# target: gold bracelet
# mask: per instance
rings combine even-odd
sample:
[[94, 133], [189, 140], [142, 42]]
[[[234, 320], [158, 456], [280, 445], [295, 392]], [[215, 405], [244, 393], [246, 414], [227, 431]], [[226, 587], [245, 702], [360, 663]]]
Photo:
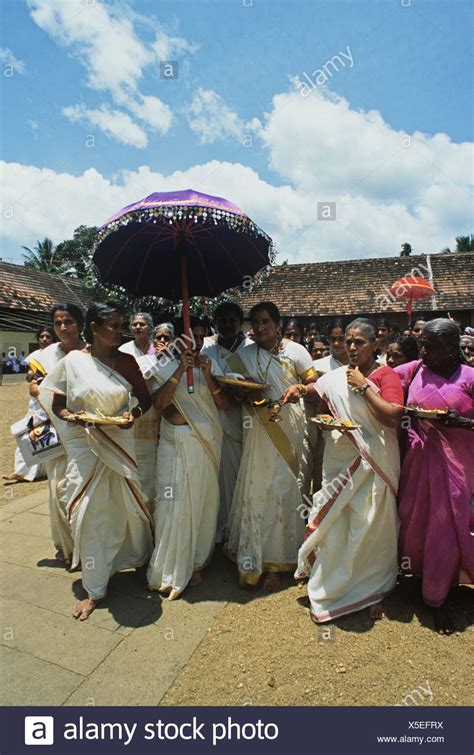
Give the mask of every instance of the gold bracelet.
[[168, 380], [174, 384], [178, 385], [180, 381], [176, 378], [173, 376], [171, 376]]
[[222, 387], [220, 386], [215, 390], [211, 391], [212, 396], [213, 395], [216, 395], [222, 391]]

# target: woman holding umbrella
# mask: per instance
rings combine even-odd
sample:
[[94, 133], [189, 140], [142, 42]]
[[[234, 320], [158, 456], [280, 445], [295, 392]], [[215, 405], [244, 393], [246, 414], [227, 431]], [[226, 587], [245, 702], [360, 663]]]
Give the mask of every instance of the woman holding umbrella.
[[[261, 401], [247, 401], [244, 405], [244, 435], [242, 459], [235, 489], [229, 526], [230, 534], [226, 549], [229, 556], [237, 562], [240, 584], [256, 585], [265, 571], [264, 588], [271, 590], [279, 589], [280, 572], [293, 571], [296, 563], [298, 548], [303, 538], [304, 524], [302, 496], [298, 481], [303, 447], [305, 424], [304, 412], [300, 402], [282, 407], [280, 414], [274, 415], [268, 403], [278, 401], [291, 384], [299, 383], [299, 399], [306, 394], [308, 384], [316, 380], [312, 358], [304, 346], [281, 337], [280, 332], [281, 319], [277, 306], [271, 302], [263, 302], [252, 307], [250, 315], [255, 341], [228, 360], [233, 370], [265, 385]], [[281, 421], [274, 421], [275, 416]]]
[[[160, 440], [158, 448], [155, 508], [155, 547], [147, 572], [149, 589], [167, 593], [172, 601], [181, 594], [189, 583], [195, 585], [201, 581], [201, 572], [211, 557], [214, 545], [219, 505], [219, 488], [218, 479], [222, 440], [222, 428], [218, 410], [227, 410], [230, 406], [229, 397], [212, 375], [220, 373], [217, 366], [210, 358], [199, 354], [207, 331], [201, 322], [192, 318], [193, 349], [187, 348], [184, 338], [176, 339], [174, 352], [169, 349], [157, 359], [148, 358], [146, 368], [142, 359], [142, 372], [146, 377], [154, 406], [161, 415]], [[193, 372], [194, 393], [189, 395], [186, 385], [186, 371], [191, 368]]]

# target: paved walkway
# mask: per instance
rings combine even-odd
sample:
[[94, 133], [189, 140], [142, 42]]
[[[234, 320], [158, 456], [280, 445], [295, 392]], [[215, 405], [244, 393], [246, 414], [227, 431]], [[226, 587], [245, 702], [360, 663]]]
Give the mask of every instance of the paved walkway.
[[111, 581], [108, 597], [85, 623], [72, 620], [71, 612], [77, 600], [83, 597], [79, 573], [67, 573], [54, 559], [54, 549], [50, 537], [48, 509], [45, 491], [17, 498], [21, 488], [15, 486], [15, 497], [0, 509], [0, 570], [1, 640], [0, 655], [3, 681], [0, 705], [157, 705], [207, 633], [226, 603], [238, 589], [233, 575], [223, 559], [217, 558], [206, 572], [206, 581], [198, 588], [189, 588], [182, 599], [171, 602], [145, 590], [145, 573], [133, 570], [115, 575]]

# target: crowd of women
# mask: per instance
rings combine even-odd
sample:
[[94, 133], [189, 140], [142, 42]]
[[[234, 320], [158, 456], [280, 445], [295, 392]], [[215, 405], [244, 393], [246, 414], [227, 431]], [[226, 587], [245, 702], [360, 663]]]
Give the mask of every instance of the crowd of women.
[[[116, 303], [91, 305], [85, 317], [74, 304], [57, 304], [52, 311], [53, 344], [40, 339], [40, 349], [28, 357], [31, 401], [40, 403], [56, 427], [64, 452], [47, 463], [52, 535], [58, 557], [69, 569], [81, 569], [86, 598], [75, 607], [73, 615], [83, 621], [105, 596], [110, 575], [119, 570], [147, 565], [147, 587], [176, 599], [188, 585], [197, 585], [218, 541], [226, 555], [236, 563], [240, 584], [277, 590], [283, 571], [307, 582], [313, 621], [324, 622], [367, 607], [372, 619], [383, 617], [383, 600], [396, 586], [400, 566], [420, 578], [423, 601], [433, 609], [437, 629], [449, 633], [453, 628], [446, 598], [458, 583], [474, 583], [474, 378], [472, 334], [461, 337], [460, 328], [450, 319], [418, 320], [407, 334], [388, 322], [358, 318], [347, 324], [337, 319], [323, 336], [313, 324], [305, 334], [297, 321], [283, 322], [273, 302], [261, 302], [250, 310], [250, 331], [243, 333], [244, 314], [238, 305], [227, 301], [216, 308], [212, 333], [206, 320], [192, 319], [192, 336], [184, 336], [183, 324], [162, 323], [155, 327], [148, 313], [136, 313], [129, 322], [133, 340], [122, 344], [126, 323], [123, 309]], [[433, 419], [406, 412], [407, 407], [440, 411]], [[312, 421], [322, 414], [338, 421], [328, 426]], [[260, 391], [247, 389], [245, 381], [262, 384]], [[186, 380], [192, 370], [194, 391], [189, 393]], [[120, 418], [109, 424], [92, 418]]]

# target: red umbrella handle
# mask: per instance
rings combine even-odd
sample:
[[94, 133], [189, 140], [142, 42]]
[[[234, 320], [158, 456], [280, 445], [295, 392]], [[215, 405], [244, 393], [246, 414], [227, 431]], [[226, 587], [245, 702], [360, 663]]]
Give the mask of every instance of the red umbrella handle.
[[[187, 268], [186, 253], [186, 246], [184, 242], [181, 247], [181, 278], [182, 300], [183, 304], [182, 311], [185, 335], [192, 344], [193, 338], [190, 323], [189, 300]], [[188, 393], [190, 394], [194, 393], [193, 374], [193, 370], [190, 366], [186, 371], [187, 375], [187, 381]]]

